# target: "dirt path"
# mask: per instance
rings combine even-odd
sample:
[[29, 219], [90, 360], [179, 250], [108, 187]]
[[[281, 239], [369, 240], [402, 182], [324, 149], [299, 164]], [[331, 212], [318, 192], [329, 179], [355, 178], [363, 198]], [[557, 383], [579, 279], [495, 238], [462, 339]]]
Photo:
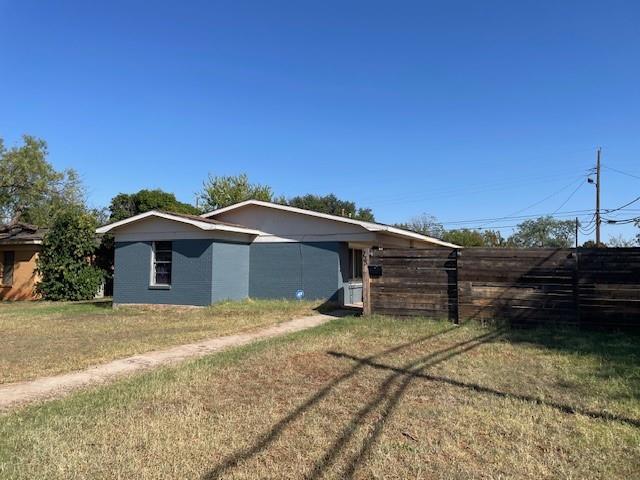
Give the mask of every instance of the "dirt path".
[[195, 343], [181, 345], [167, 349], [151, 351], [146, 353], [116, 360], [80, 371], [0, 386], [0, 412], [16, 406], [35, 401], [60, 397], [74, 390], [91, 385], [107, 382], [119, 377], [139, 371], [155, 368], [159, 366], [177, 363], [183, 360], [202, 356], [228, 348], [245, 345], [254, 341], [270, 338], [318, 326], [334, 318], [334, 316], [320, 314], [299, 318], [250, 332], [213, 338]]

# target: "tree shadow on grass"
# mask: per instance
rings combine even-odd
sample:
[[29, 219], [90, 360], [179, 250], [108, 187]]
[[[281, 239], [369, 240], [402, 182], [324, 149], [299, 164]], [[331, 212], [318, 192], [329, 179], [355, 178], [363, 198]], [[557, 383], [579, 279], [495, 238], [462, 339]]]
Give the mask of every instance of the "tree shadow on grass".
[[575, 327], [539, 327], [527, 329], [510, 329], [505, 336], [505, 340], [512, 344], [531, 345], [561, 353], [595, 358], [597, 366], [596, 374], [601, 378], [613, 379], [617, 378], [622, 379], [631, 386], [629, 398], [640, 399], [640, 377], [637, 372], [640, 365], [640, 334], [629, 332], [606, 332], [580, 329]]
[[[357, 364], [352, 369], [328, 383], [321, 389], [277, 423], [267, 432], [260, 437], [254, 444], [247, 448], [232, 454], [210, 471], [204, 474], [202, 478], [206, 480], [217, 479], [226, 472], [236, 467], [240, 462], [250, 459], [264, 450], [277, 440], [285, 429], [308, 410], [312, 408], [325, 398], [339, 385], [354, 377], [365, 368], [366, 364]], [[372, 361], [423, 343], [458, 329], [458, 327], [453, 326], [441, 331], [424, 336], [412, 341], [400, 344], [365, 358]]]
[[[351, 478], [360, 464], [367, 456], [382, 432], [386, 420], [396, 409], [415, 376], [407, 373], [417, 374], [422, 370], [436, 365], [499, 338], [502, 332], [498, 330], [484, 334], [431, 353], [392, 371], [379, 388], [377, 395], [357, 412], [325, 454], [315, 465], [310, 474], [304, 478], [311, 479], [318, 479], [333, 464], [362, 424], [365, 418], [376, 409], [382, 407], [379, 416], [375, 423], [372, 433], [366, 438], [358, 452], [346, 462], [347, 467], [340, 478]], [[367, 358], [367, 362], [360, 362], [356, 364], [370, 366], [368, 362], [375, 363], [373, 359]]]

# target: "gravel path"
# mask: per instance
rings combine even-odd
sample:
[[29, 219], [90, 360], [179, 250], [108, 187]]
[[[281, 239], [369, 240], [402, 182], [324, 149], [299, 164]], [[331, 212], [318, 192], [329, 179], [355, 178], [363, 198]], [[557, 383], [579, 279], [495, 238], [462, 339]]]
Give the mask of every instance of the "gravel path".
[[167, 349], [151, 351], [146, 353], [116, 360], [76, 372], [41, 378], [30, 381], [0, 385], [0, 411], [31, 402], [60, 397], [74, 390], [91, 385], [105, 383], [119, 377], [139, 371], [155, 368], [163, 365], [174, 364], [189, 359], [202, 356], [229, 348], [244, 345], [253, 342], [315, 327], [335, 318], [334, 316], [320, 314], [287, 321], [280, 324], [249, 332], [213, 338], [195, 343], [181, 345]]

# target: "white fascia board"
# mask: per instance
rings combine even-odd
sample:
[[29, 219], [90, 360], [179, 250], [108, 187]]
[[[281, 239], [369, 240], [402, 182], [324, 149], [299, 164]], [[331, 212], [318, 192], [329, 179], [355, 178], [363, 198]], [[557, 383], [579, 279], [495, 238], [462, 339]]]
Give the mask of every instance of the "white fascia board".
[[247, 228], [229, 225], [213, 224], [166, 213], [164, 212], [150, 211], [97, 228], [95, 233], [102, 234], [107, 233], [116, 228], [125, 225], [139, 221], [149, 217], [156, 217], [187, 224], [194, 226], [202, 230], [215, 231], [215, 230], [242, 233], [253, 235], [258, 235], [262, 233], [261, 231]]
[[391, 226], [369, 222], [312, 211], [289, 206], [256, 200], [249, 200], [215, 210], [201, 215], [204, 218], [209, 218], [225, 212], [241, 208], [245, 206], [252, 205], [261, 206], [321, 218], [344, 223], [358, 225], [372, 232], [387, 232], [394, 235], [452, 248], [462, 248], [457, 245], [417, 233]]

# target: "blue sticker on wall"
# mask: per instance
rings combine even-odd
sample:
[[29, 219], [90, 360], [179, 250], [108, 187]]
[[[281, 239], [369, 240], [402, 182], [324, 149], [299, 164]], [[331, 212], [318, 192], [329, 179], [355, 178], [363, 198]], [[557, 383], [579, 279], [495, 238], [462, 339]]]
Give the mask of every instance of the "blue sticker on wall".
[[302, 300], [304, 297], [304, 290], [300, 289], [296, 291], [295, 296], [297, 300]]

